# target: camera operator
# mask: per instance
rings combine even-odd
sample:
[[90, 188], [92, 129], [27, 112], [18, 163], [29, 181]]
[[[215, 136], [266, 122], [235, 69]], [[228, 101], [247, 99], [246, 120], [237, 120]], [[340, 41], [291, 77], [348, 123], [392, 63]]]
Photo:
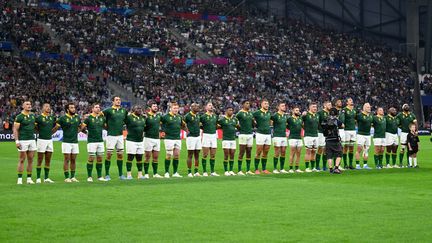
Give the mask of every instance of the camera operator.
[[[343, 124], [338, 118], [338, 110], [335, 108], [331, 108], [329, 113], [329, 117], [321, 123], [326, 142], [325, 150], [327, 155], [327, 159], [328, 165], [330, 169], [330, 173], [339, 174], [341, 173], [339, 167], [342, 155], [342, 150], [341, 139], [339, 135], [339, 128], [342, 127], [343, 129]], [[335, 158], [335, 166], [333, 169], [333, 158]]]

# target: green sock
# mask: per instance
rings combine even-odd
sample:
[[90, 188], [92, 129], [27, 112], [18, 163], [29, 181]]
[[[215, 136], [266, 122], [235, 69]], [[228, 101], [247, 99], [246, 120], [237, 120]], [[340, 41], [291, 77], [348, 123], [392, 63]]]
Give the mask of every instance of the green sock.
[[315, 168], [315, 161], [312, 160], [310, 161], [311, 169]]
[[207, 172], [206, 164], [207, 160], [203, 158], [202, 157], [201, 164], [202, 162], [203, 172]]
[[299, 168], [300, 167], [296, 165], [295, 168], [295, 170], [298, 170]]
[[210, 165], [211, 173], [214, 173], [215, 171], [215, 159], [210, 159]]
[[22, 173], [18, 173], [18, 178], [22, 178]]
[[143, 168], [144, 165], [144, 170], [145, 170], [144, 174], [148, 174], [149, 164], [150, 163], [137, 162], [136, 164], [137, 170], [138, 172], [142, 172]]
[[379, 166], [381, 166], [382, 168], [383, 162], [383, 158], [384, 156], [385, 155], [381, 154], [379, 156]]
[[102, 176], [102, 162], [98, 163], [96, 163], [96, 169], [98, 178], [101, 178]]
[[359, 160], [356, 160], [356, 165], [360, 165], [360, 164]]
[[224, 171], [227, 172], [228, 170], [228, 161], [223, 161], [223, 163]]
[[187, 169], [188, 174], [191, 173], [192, 173], [192, 169], [190, 168]]
[[69, 171], [64, 171], [65, 180], [66, 179], [70, 178], [69, 177]]
[[233, 171], [234, 164], [234, 160], [230, 160], [229, 163], [229, 170], [232, 171]]
[[366, 160], [364, 160], [363, 163], [363, 165], [367, 165], [368, 161]]
[[158, 167], [158, 163], [157, 162], [153, 162], [152, 164], [153, 174], [157, 174]]
[[291, 166], [290, 164], [289, 169], [292, 170], [293, 168], [292, 164]]
[[274, 169], [277, 169], [278, 162], [279, 158], [275, 157], [274, 156], [273, 161]]
[[198, 173], [199, 171], [199, 170], [196, 166], [194, 169], [194, 173]]
[[404, 152], [403, 154], [403, 152], [399, 154], [399, 164], [402, 165], [403, 165]]
[[343, 153], [343, 161], [344, 167], [346, 167], [348, 163], [346, 162], [348, 162], [347, 159], [347, 154], [345, 153]]
[[238, 159], [238, 170], [239, 172], [242, 171], [242, 160], [240, 159]]
[[392, 164], [395, 165], [396, 165], [397, 158], [397, 154], [393, 154], [391, 155], [392, 159]]
[[74, 178], [75, 176], [75, 171], [72, 171], [71, 169], [70, 174], [70, 178]]
[[27, 173], [27, 178], [31, 178], [32, 174], [31, 173]]
[[260, 159], [259, 158], [255, 158], [254, 163], [255, 167], [255, 171], [256, 170], [260, 169], [258, 168], [260, 161]]
[[305, 168], [309, 168], [309, 161], [305, 161]]
[[48, 179], [49, 178], [49, 174], [50, 168], [48, 167], [44, 167], [44, 173], [45, 179]]
[[349, 161], [349, 165], [352, 166], [353, 165], [354, 153], [350, 152], [348, 154]]
[[386, 161], [387, 166], [389, 163], [390, 165], [390, 153], [386, 153], [385, 157]]
[[251, 161], [251, 159], [246, 159], [246, 171], [250, 171]]
[[87, 165], [87, 171], [88, 177], [92, 177], [93, 163], [92, 162], [88, 162]]
[[37, 178], [39, 179], [41, 175], [42, 168], [39, 166], [36, 168], [37, 174]]
[[[131, 161], [127, 161], [126, 164], [126, 168], [127, 172], [131, 172], [132, 166], [132, 162]], [[120, 173], [120, 169], [119, 171], [119, 175], [123, 175]]]
[[171, 161], [169, 159], [165, 159], [165, 173], [169, 173], [169, 169]]
[[284, 168], [285, 161], [285, 157], [280, 157], [280, 169], [283, 170]]
[[178, 170], [179, 160], [177, 159], [173, 159], [173, 172], [174, 174], [178, 172]]
[[262, 169], [263, 171], [266, 170], [267, 158], [262, 158], [261, 161], [262, 165]]
[[326, 170], [327, 166], [327, 155], [325, 154], [323, 154], [322, 157], [323, 170]]
[[111, 165], [111, 161], [107, 160], [105, 160], [105, 169], [106, 175], [109, 175], [110, 165]]
[[374, 155], [374, 162], [376, 167], [379, 166], [379, 160], [378, 155]]
[[122, 176], [123, 174], [123, 160], [117, 160], [117, 164], [118, 168], [119, 176]]
[[317, 153], [316, 156], [315, 160], [316, 162], [316, 168], [318, 169], [320, 167], [321, 155]]

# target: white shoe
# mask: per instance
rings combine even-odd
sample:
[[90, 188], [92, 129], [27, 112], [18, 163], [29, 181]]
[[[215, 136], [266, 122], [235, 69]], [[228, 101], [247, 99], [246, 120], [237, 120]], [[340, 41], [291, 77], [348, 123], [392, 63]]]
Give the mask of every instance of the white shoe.
[[[162, 176], [158, 174], [154, 174], [153, 177], [154, 178], [164, 178]], [[169, 176], [169, 174], [167, 175]], [[168, 177], [168, 178], [169, 178], [170, 177]]]
[[395, 164], [392, 168], [401, 168], [399, 165]]
[[71, 183], [72, 182], [70, 178], [66, 178], [64, 181], [64, 182], [69, 183]]
[[167, 172], [164, 174], [164, 178], [170, 178], [170, 176], [169, 172]]
[[197, 171], [194, 175], [194, 177], [201, 177], [200, 173], [198, 172]]
[[280, 174], [280, 172], [276, 169], [274, 169], [273, 172], [273, 174]]
[[305, 172], [299, 169], [298, 169], [294, 171], [297, 173], [303, 173]]
[[309, 173], [314, 171], [309, 168], [306, 168], [305, 171], [305, 172]]
[[229, 171], [230, 175], [232, 176], [236, 176], [236, 173], [232, 171]]
[[184, 176], [182, 176], [177, 172], [173, 174], [172, 177], [178, 178], [182, 178]]
[[394, 168], [389, 164], [387, 164], [386, 167], [383, 168]]
[[213, 172], [209, 175], [216, 177], [217, 177], [221, 176], [215, 172]]
[[341, 166], [340, 166], [337, 168], [341, 171], [345, 171], [345, 169]]
[[188, 173], [188, 175], [187, 176], [191, 178], [193, 178], [193, 174], [192, 173]]
[[29, 184], [35, 184], [33, 180], [31, 178], [27, 178], [27, 179], [26, 183]]
[[36, 180], [36, 184], [41, 184], [42, 180], [41, 182], [41, 178], [37, 178]]
[[249, 171], [246, 172], [246, 175], [255, 175], [255, 173], [249, 170]]
[[204, 172], [203, 175], [203, 177], [208, 177], [208, 173], [206, 172]]
[[291, 174], [296, 172], [292, 169], [291, 168], [288, 172], [288, 173], [292, 173]]
[[356, 165], [356, 170], [361, 170], [362, 169], [360, 165]]
[[18, 178], [17, 180], [17, 184], [20, 185], [24, 184], [22, 182], [22, 178]]
[[239, 176], [245, 176], [245, 174], [241, 171], [240, 171], [236, 174]]
[[312, 172], [317, 172], [318, 171], [315, 167], [314, 169], [313, 167]]
[[73, 182], [80, 182], [74, 177], [70, 179], [72, 183]]
[[150, 179], [149, 174], [145, 174], [144, 177], [144, 179], [149, 179], [149, 177]]
[[53, 181], [49, 178], [45, 179], [44, 178], [44, 183], [54, 183], [54, 181]]
[[231, 174], [227, 171], [223, 174], [226, 176], [231, 176]]
[[[284, 174], [290, 173], [284, 169], [283, 169], [279, 171], [279, 173]], [[275, 173], [274, 171], [273, 173]]]
[[88, 177], [87, 180], [87, 182], [93, 182], [93, 181], [92, 177]]
[[99, 176], [98, 181], [104, 182], [108, 181], [103, 177], [100, 177]]

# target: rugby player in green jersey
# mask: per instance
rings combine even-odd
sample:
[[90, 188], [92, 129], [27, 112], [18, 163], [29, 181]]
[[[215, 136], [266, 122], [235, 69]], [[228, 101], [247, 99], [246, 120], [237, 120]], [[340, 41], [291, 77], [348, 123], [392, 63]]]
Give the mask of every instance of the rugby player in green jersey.
[[244, 156], [246, 156], [246, 174], [250, 175], [254, 175], [250, 168], [251, 160], [251, 153], [253, 145], [253, 123], [254, 121], [252, 112], [250, 112], [250, 102], [246, 100], [242, 102], [242, 108], [236, 115], [236, 117], [239, 122], [239, 138], [238, 136], [239, 144], [238, 167], [238, 171], [237, 175], [243, 176], [245, 175], [242, 171], [242, 161]]
[[45, 158], [44, 173], [44, 183], [55, 183], [49, 177], [50, 164], [52, 155], [54, 150], [53, 147], [52, 134], [52, 130], [55, 126], [56, 118], [51, 113], [51, 109], [50, 104], [44, 103], [42, 107], [42, 113], [36, 117], [36, 128], [39, 134], [38, 136], [37, 143], [38, 158], [36, 170], [37, 170], [37, 175], [36, 184], [41, 183], [41, 179], [42, 163]]
[[148, 172], [149, 170], [150, 159], [152, 159], [152, 163], [153, 175], [154, 178], [164, 178], [158, 174], [158, 160], [160, 148], [160, 124], [161, 116], [158, 112], [158, 106], [156, 102], [152, 101], [149, 104], [150, 109], [147, 113], [145, 128], [144, 148], [145, 150], [144, 173], [144, 177], [149, 178]]
[[31, 178], [32, 174], [32, 166], [33, 162], [34, 154], [37, 149], [36, 142], [34, 137], [35, 127], [35, 115], [31, 112], [32, 106], [30, 101], [24, 101], [22, 105], [22, 112], [16, 116], [14, 123], [13, 129], [13, 133], [17, 148], [19, 152], [19, 159], [17, 168], [18, 174], [17, 184], [22, 184], [22, 176], [24, 169], [24, 163], [27, 158], [27, 184], [35, 184]]
[[126, 118], [128, 113], [125, 109], [121, 107], [121, 98], [116, 96], [112, 100], [112, 107], [103, 110], [103, 115], [105, 116], [107, 127], [107, 132], [106, 145], [107, 153], [105, 161], [105, 169], [106, 175], [105, 180], [111, 180], [110, 173], [111, 158], [114, 150], [116, 150], [118, 171], [119, 173], [119, 178], [122, 180], [127, 178], [123, 174], [123, 161], [124, 141], [123, 132]]
[[363, 106], [362, 112], [357, 114], [357, 118], [356, 118], [358, 126], [357, 142], [356, 161], [356, 169], [361, 169], [360, 162], [361, 154], [363, 158], [363, 169], [372, 169], [367, 165], [368, 159], [368, 154], [371, 143], [371, 127], [373, 122], [373, 118], [371, 114], [371, 107], [369, 103], [365, 103]]
[[[274, 132], [273, 133], [274, 156], [273, 161], [274, 167], [273, 174], [285, 173], [289, 173], [284, 168], [286, 152], [287, 142], [288, 144], [286, 133], [287, 125], [287, 121], [288, 117], [286, 113], [286, 105], [283, 101], [278, 104], [278, 111], [272, 115], [271, 119], [273, 123]], [[277, 168], [278, 162], [280, 162], [280, 172]]]
[[259, 167], [260, 159], [262, 166], [262, 172], [265, 174], [272, 174], [266, 169], [267, 162], [267, 158], [268, 154], [271, 144], [271, 127], [270, 129], [271, 121], [271, 115], [269, 111], [269, 102], [265, 99], [261, 101], [261, 108], [253, 113], [253, 115], [256, 127], [256, 143], [255, 168], [255, 174], [260, 174]]
[[[398, 135], [399, 119], [397, 116], [397, 111], [395, 107], [390, 107], [388, 111], [388, 113], [386, 117], [386, 149], [386, 168], [399, 168], [399, 167], [396, 163], [397, 155], [397, 151], [399, 143]], [[392, 164], [390, 164], [390, 156], [392, 160]]]
[[94, 161], [96, 158], [96, 168], [98, 181], [107, 181], [102, 175], [102, 166], [104, 151], [103, 135], [103, 131], [106, 122], [104, 117], [101, 111], [100, 104], [96, 103], [92, 105], [92, 113], [88, 115], [83, 124], [85, 128], [87, 135], [87, 150], [88, 154], [87, 167], [87, 176], [88, 174], [87, 182], [93, 182], [92, 174]]
[[202, 143], [202, 151], [203, 153], [202, 158], [203, 176], [208, 176], [206, 167], [208, 155], [210, 154], [210, 166], [211, 176], [219, 176], [215, 171], [215, 159], [217, 147], [217, 135], [216, 131], [217, 125], [217, 117], [214, 113], [214, 109], [213, 105], [210, 101], [209, 103], [207, 103], [205, 108], [206, 112], [200, 116], [200, 122], [203, 130]]
[[[408, 104], [404, 104], [402, 107], [402, 112], [400, 112], [397, 116], [399, 120], [400, 124], [400, 128], [401, 130], [400, 139], [401, 147], [399, 157], [399, 167], [403, 167], [403, 160], [407, 143], [407, 137], [410, 132], [409, 125], [413, 122], [418, 128], [417, 123], [416, 117], [411, 111], [410, 113], [410, 108]], [[408, 152], [407, 155], [407, 166], [409, 166], [408, 159]]]
[[140, 105], [136, 105], [132, 108], [132, 112], [127, 116], [125, 122], [127, 130], [126, 145], [127, 161], [126, 165], [127, 175], [126, 180], [133, 180], [132, 173], [131, 174], [133, 160], [136, 159], [136, 164], [138, 172], [138, 179], [147, 179], [143, 175], [143, 166], [144, 142], [144, 131], [146, 120], [142, 113], [142, 109]]
[[[298, 106], [294, 106], [291, 113], [287, 120], [287, 124], [289, 131], [289, 144], [290, 148], [289, 169], [288, 173], [293, 173], [295, 172], [300, 173], [304, 173], [299, 167], [301, 152], [303, 145], [301, 134], [303, 123], [301, 116], [300, 108]], [[295, 170], [294, 167], [294, 160], [295, 162]]]
[[79, 153], [78, 134], [82, 126], [81, 119], [76, 113], [75, 103], [68, 103], [65, 107], [65, 115], [61, 117], [56, 121], [56, 125], [53, 129], [53, 134], [61, 127], [63, 132], [62, 147], [62, 152], [64, 156], [64, 164], [63, 168], [64, 170], [65, 182], [69, 183], [72, 182], [80, 182], [75, 178], [76, 168], [76, 158]]
[[[302, 118], [304, 125], [304, 132], [305, 134], [304, 141], [306, 149], [305, 160], [306, 169], [305, 172], [318, 172], [315, 167], [316, 150], [318, 146], [318, 132], [319, 118], [317, 112], [317, 103], [313, 102], [309, 104], [309, 110], [303, 114]], [[311, 165], [312, 170], [309, 167], [309, 162]]]
[[[344, 137], [342, 137], [342, 141], [344, 145], [343, 150], [343, 158], [345, 169], [355, 169], [353, 165], [354, 151], [354, 146], [356, 139], [356, 122], [357, 112], [354, 108], [353, 98], [348, 98], [346, 103], [346, 107], [343, 110], [344, 118], [343, 122], [344, 126]], [[348, 157], [349, 161], [349, 165], [347, 168], [345, 165]]]
[[[232, 106], [228, 106], [224, 116], [218, 120], [218, 127], [222, 128], [223, 136], [222, 146], [224, 154], [224, 160], [223, 164], [224, 168], [224, 176], [234, 176], [236, 175], [233, 170], [234, 164], [234, 160], [236, 148], [236, 130], [238, 126], [238, 121], [236, 117], [234, 117], [234, 110]], [[229, 163], [229, 168], [228, 166]]]
[[374, 136], [373, 134], [374, 150], [374, 157], [375, 165], [377, 169], [381, 169], [383, 166], [383, 157], [385, 146], [386, 121], [386, 119], [384, 115], [384, 110], [382, 107], [378, 107], [377, 112], [377, 113], [373, 118]]
[[[199, 177], [201, 176], [198, 171], [199, 167], [199, 154], [202, 147], [200, 133], [200, 123], [199, 114], [200, 108], [198, 103], [192, 103], [191, 106], [191, 111], [187, 113], [184, 117], [184, 122], [186, 123], [187, 131], [187, 135], [186, 142], [188, 153], [187, 161], [188, 173], [188, 177], [192, 177], [194, 176]], [[192, 160], [194, 157], [194, 174], [192, 174]]]
[[325, 153], [325, 150], [326, 140], [323, 133], [323, 129], [321, 125], [322, 123], [328, 119], [330, 110], [332, 107], [332, 103], [329, 101], [325, 101], [323, 105], [323, 109], [318, 112], [319, 121], [318, 132], [318, 150], [317, 152], [315, 162], [316, 160], [316, 170], [320, 170], [320, 162], [322, 157], [323, 166], [323, 170], [326, 171], [327, 163], [327, 157]]

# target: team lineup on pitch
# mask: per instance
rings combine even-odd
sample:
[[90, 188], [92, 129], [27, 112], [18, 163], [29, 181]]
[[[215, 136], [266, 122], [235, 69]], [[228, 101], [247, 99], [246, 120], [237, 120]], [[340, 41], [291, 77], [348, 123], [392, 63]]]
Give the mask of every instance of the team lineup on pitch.
[[[335, 101], [334, 105], [328, 101], [323, 102], [322, 109], [318, 111], [318, 103], [310, 102], [308, 111], [301, 112], [299, 107], [293, 105], [290, 116], [287, 112], [287, 106], [283, 101], [277, 104], [277, 112], [273, 114], [269, 111], [269, 102], [263, 98], [259, 111], [250, 112], [250, 101], [244, 101], [240, 110], [234, 116], [234, 107], [225, 107], [225, 114], [221, 116], [216, 115], [211, 101], [205, 105], [205, 113], [199, 115], [200, 105], [193, 103], [189, 112], [183, 116], [179, 115], [178, 103], [171, 103], [168, 114], [160, 114], [156, 102], [150, 102], [146, 113], [141, 106], [134, 106], [130, 112], [121, 107], [121, 97], [113, 97], [113, 106], [102, 111], [99, 104], [92, 105], [92, 113], [82, 119], [76, 113], [75, 106], [72, 102], [65, 106], [65, 115], [58, 118], [51, 115], [50, 104], [43, 104], [42, 114], [37, 116], [31, 112], [31, 102], [25, 101], [22, 106], [23, 110], [15, 119], [14, 134], [19, 155], [17, 184], [23, 184], [24, 164], [27, 160], [27, 184], [32, 184], [33, 158], [37, 150], [36, 183], [41, 183], [42, 167], [44, 168], [44, 183], [53, 183], [49, 176], [53, 147], [52, 134], [61, 128], [63, 131], [62, 152], [64, 156], [64, 182], [80, 182], [76, 177], [76, 158], [79, 153], [78, 132], [87, 133], [87, 182], [93, 182], [93, 168], [96, 163], [97, 181], [111, 181], [110, 171], [112, 156], [116, 155], [117, 167], [120, 180], [133, 180], [132, 169], [134, 160], [138, 172], [136, 179], [149, 179], [150, 163], [154, 178], [184, 177], [178, 173], [181, 145], [180, 130], [185, 130], [187, 134], [186, 140], [188, 177], [220, 176], [215, 170], [217, 147], [217, 128], [222, 130], [223, 167], [225, 176], [238, 176], [266, 174], [282, 174], [327, 171], [338, 175], [344, 170], [373, 169], [368, 164], [368, 154], [373, 140], [375, 168], [404, 168], [403, 160], [406, 154], [406, 167], [418, 167], [416, 155], [419, 149], [416, 118], [407, 104], [402, 107], [402, 112], [397, 113], [396, 107], [390, 107], [386, 116], [383, 108], [378, 107], [374, 116], [371, 112], [371, 105], [367, 102], [359, 112], [354, 107], [353, 100], [349, 97], [344, 108], [342, 99]], [[158, 164], [161, 139], [164, 139], [165, 148], [164, 175], [158, 174]], [[332, 139], [326, 130], [326, 124], [332, 118], [338, 121]], [[267, 169], [268, 153], [272, 144], [274, 148], [273, 171]], [[300, 170], [300, 156], [303, 146], [307, 149], [304, 159], [305, 170]], [[123, 152], [126, 146], [126, 176], [123, 172]], [[105, 144], [101, 134], [105, 128], [108, 133]], [[284, 167], [288, 147], [289, 149], [288, 166]], [[254, 142], [256, 147], [255, 156], [251, 154]], [[236, 158], [237, 140], [237, 132], [239, 152]], [[234, 165], [237, 158], [237, 172], [234, 172]], [[123, 130], [128, 132], [124, 141]], [[34, 133], [38, 133], [38, 140], [34, 139]], [[372, 126], [374, 131], [371, 137]], [[401, 147], [398, 153], [399, 142]], [[200, 161], [202, 169], [200, 174]]]

